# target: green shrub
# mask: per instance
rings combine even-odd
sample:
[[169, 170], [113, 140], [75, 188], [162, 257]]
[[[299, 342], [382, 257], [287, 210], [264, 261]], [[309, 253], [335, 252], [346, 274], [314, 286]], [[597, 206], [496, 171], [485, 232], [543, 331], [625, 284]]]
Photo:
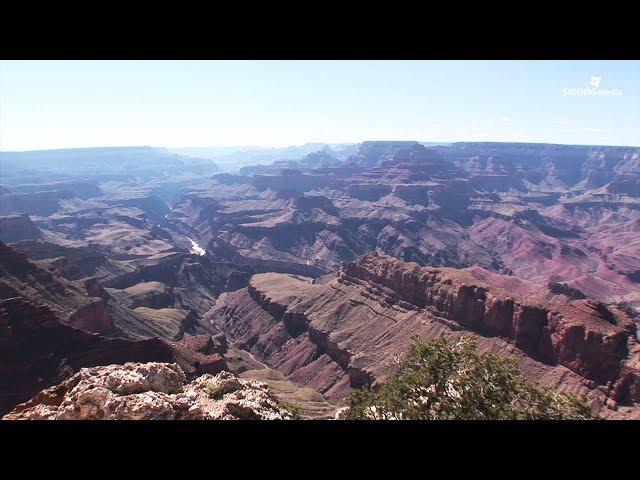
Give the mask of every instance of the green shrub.
[[418, 420], [463, 419], [475, 420], [480, 419], [592, 419], [592, 415], [584, 397], [558, 392], [550, 388], [526, 381], [519, 370], [515, 359], [489, 354], [478, 354], [476, 343], [468, 337], [455, 340], [439, 338], [426, 342], [416, 336], [407, 358], [401, 365], [400, 371], [376, 391], [366, 388], [353, 391], [349, 399], [349, 408], [342, 417], [348, 419], [414, 419]]
[[236, 390], [232, 388], [228, 384], [222, 383], [206, 382], [205, 387], [210, 398], [217, 400], [221, 399], [226, 393], [230, 393]]
[[292, 404], [285, 402], [283, 402], [278, 404], [280, 408], [281, 408], [289, 412], [292, 416], [294, 420], [300, 420], [301, 416], [300, 411], [298, 407]]

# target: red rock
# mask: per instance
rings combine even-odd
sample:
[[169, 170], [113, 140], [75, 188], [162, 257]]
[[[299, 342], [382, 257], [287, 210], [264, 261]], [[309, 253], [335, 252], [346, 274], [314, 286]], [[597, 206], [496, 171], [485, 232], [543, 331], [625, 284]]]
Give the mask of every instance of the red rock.
[[186, 337], [182, 340], [172, 344], [176, 353], [179, 363], [185, 372], [189, 375], [200, 373], [216, 374], [222, 371], [229, 369], [223, 355], [225, 350], [224, 345], [216, 345], [213, 339], [210, 335], [198, 335]]
[[77, 310], [68, 318], [66, 323], [72, 327], [91, 332], [102, 333], [112, 331], [114, 327], [112, 318], [103, 301], [101, 300], [96, 300], [82, 306]]
[[173, 361], [174, 355], [169, 345], [158, 339], [135, 341], [106, 337], [81, 330], [62, 324], [49, 307], [37, 306], [20, 298], [12, 298], [0, 301], [0, 359], [0, 412], [6, 412], [18, 403], [26, 400], [42, 389], [61, 381], [80, 368], [84, 367], [131, 361]]
[[[524, 296], [478, 279], [478, 269], [429, 268], [370, 253], [353, 262], [346, 262], [335, 279], [321, 284], [312, 284], [289, 275], [267, 274], [254, 275], [248, 288], [224, 295], [207, 315], [208, 319], [225, 333], [234, 347], [247, 349], [258, 359], [286, 374], [288, 378], [316, 389], [334, 402], [342, 403], [350, 388], [382, 381], [398, 368], [393, 356], [405, 353], [415, 333], [428, 338], [471, 333], [477, 340], [481, 350], [515, 357], [526, 376], [556, 388], [588, 394], [594, 409], [606, 417], [623, 418], [640, 414], [637, 408], [640, 350], [635, 336], [636, 326], [624, 311], [592, 300], [552, 303], [541, 296]], [[506, 276], [501, 282], [506, 285], [512, 281]], [[489, 279], [501, 276], [486, 272]]]

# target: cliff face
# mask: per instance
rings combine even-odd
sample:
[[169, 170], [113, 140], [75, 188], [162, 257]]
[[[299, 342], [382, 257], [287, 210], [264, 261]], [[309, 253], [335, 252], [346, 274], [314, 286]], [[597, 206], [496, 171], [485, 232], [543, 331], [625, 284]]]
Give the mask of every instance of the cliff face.
[[115, 324], [119, 315], [109, 302], [109, 296], [97, 281], [89, 279], [84, 281], [80, 278], [72, 280], [64, 278], [55, 266], [45, 264], [44, 262], [29, 260], [25, 254], [17, 249], [0, 242], [0, 273], [3, 277], [0, 281], [0, 299], [20, 296], [36, 305], [46, 305], [64, 322], [91, 332], [110, 334], [121, 333]]
[[352, 262], [346, 262], [334, 279], [321, 284], [313, 284], [289, 275], [267, 274], [254, 275], [247, 289], [225, 294], [206, 316], [212, 323], [225, 332], [232, 345], [249, 350], [254, 356], [296, 381], [319, 391], [339, 405], [351, 388], [381, 381], [397, 370], [397, 361], [407, 349], [415, 333], [427, 338], [464, 334], [475, 336], [481, 350], [515, 357], [526, 376], [556, 388], [587, 394], [595, 411], [606, 417], [639, 416], [640, 388], [640, 349], [635, 335], [636, 325], [623, 311], [592, 300], [569, 300], [542, 286], [477, 269], [428, 268], [373, 254], [367, 254]]
[[532, 298], [524, 298], [500, 288], [496, 288], [475, 278], [466, 271], [446, 268], [438, 269], [423, 267], [371, 254], [344, 265], [340, 273], [340, 281], [359, 283], [363, 282], [385, 286], [405, 301], [431, 311], [434, 315], [454, 321], [462, 327], [489, 336], [497, 336], [508, 340], [529, 356], [548, 364], [560, 364], [587, 378], [603, 384], [617, 377], [621, 364], [635, 345], [636, 324], [621, 309], [592, 300], [577, 301], [570, 304], [553, 304]]
[[4, 416], [4, 420], [220, 420], [245, 419], [292, 419], [292, 414], [278, 406], [264, 383], [239, 378], [227, 371], [216, 375], [205, 374], [189, 383], [178, 364], [154, 363], [130, 363], [89, 368], [84, 368], [67, 380], [58, 385], [43, 391], [27, 402], [17, 406], [12, 412]]
[[132, 361], [146, 362], [151, 361], [173, 361], [174, 357], [172, 350], [168, 344], [159, 339], [136, 341], [106, 337], [74, 328], [61, 323], [50, 308], [43, 306], [37, 306], [21, 298], [11, 298], [0, 301], [0, 386], [0, 412], [6, 413], [18, 403], [26, 400], [44, 388], [62, 380], [82, 367]]

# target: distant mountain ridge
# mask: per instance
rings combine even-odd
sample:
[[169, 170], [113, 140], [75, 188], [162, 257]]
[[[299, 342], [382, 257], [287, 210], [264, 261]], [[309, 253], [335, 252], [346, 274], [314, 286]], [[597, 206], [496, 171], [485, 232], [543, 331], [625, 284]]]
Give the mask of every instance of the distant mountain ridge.
[[140, 169], [144, 167], [180, 165], [208, 164], [214, 167], [214, 163], [209, 160], [179, 155], [162, 148], [143, 146], [133, 147], [109, 147], [64, 149], [10, 152], [0, 152], [0, 171], [4, 173], [20, 170], [41, 170], [73, 173], [108, 172], [121, 171], [125, 168]]
[[262, 164], [267, 164], [278, 161], [296, 160], [309, 154], [320, 151], [325, 151], [339, 157], [345, 157], [357, 151], [358, 144], [350, 144], [308, 143], [300, 146], [291, 146], [282, 148], [272, 147], [201, 147], [169, 148], [168, 150], [177, 154], [201, 157], [213, 160], [222, 168], [231, 171], [237, 170], [243, 166]]

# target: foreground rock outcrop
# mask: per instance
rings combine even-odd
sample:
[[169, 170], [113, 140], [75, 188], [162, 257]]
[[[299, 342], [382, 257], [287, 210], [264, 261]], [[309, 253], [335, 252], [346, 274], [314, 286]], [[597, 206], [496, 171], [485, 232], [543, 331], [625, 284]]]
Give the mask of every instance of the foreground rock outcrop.
[[222, 372], [216, 375], [204, 374], [188, 384], [182, 369], [177, 364], [152, 362], [84, 368], [63, 383], [40, 392], [32, 400], [17, 406], [10, 414], [3, 416], [4, 420], [212, 420], [255, 419], [281, 420], [294, 418], [292, 413], [280, 407], [271, 395], [264, 383], [239, 378], [228, 372]]

